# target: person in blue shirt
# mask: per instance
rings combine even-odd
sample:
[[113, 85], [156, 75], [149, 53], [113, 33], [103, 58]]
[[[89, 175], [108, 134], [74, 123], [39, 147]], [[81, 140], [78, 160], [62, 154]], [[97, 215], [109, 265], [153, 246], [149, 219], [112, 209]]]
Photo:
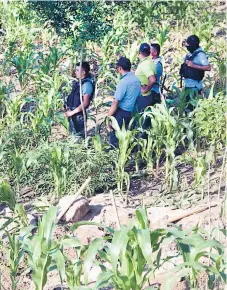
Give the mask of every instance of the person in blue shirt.
[[[184, 79], [184, 85], [186, 93], [186, 102], [189, 102], [191, 97], [200, 94], [203, 88], [203, 79], [206, 71], [211, 71], [211, 66], [209, 62], [205, 53], [200, 46], [200, 39], [195, 35], [190, 35], [184, 43], [185, 46], [189, 52], [185, 57], [184, 62], [181, 66], [180, 74]], [[188, 107], [189, 111], [193, 110], [193, 105], [189, 103]]]
[[[80, 98], [80, 88], [79, 81], [74, 81], [72, 86], [72, 90], [66, 101], [65, 106], [66, 111], [65, 114], [69, 121], [69, 126], [70, 134], [76, 136], [84, 138], [85, 133], [84, 126], [84, 120]], [[82, 79], [82, 96], [84, 109], [86, 110], [89, 106], [94, 94], [94, 84], [90, 74], [90, 66], [88, 62], [84, 61], [82, 63], [81, 72], [80, 69], [80, 63], [76, 63], [76, 72], [75, 72], [77, 80]]]
[[[114, 95], [114, 99], [108, 113], [109, 118], [111, 116], [115, 117], [116, 121], [121, 129], [123, 122], [125, 123], [126, 129], [132, 117], [135, 105], [137, 99], [141, 93], [141, 83], [138, 77], [131, 72], [130, 73], [131, 67], [131, 63], [129, 59], [121, 56], [117, 63], [117, 71], [121, 76], [119, 83], [117, 85], [116, 90]], [[109, 136], [109, 142], [113, 147], [118, 147], [118, 141], [116, 137], [115, 132], [112, 127]]]
[[161, 59], [160, 52], [160, 45], [157, 43], [152, 43], [151, 46], [151, 52], [150, 54], [154, 63], [156, 67], [156, 80], [151, 89], [153, 97], [153, 105], [161, 102], [160, 91], [160, 83], [163, 72], [162, 57]]

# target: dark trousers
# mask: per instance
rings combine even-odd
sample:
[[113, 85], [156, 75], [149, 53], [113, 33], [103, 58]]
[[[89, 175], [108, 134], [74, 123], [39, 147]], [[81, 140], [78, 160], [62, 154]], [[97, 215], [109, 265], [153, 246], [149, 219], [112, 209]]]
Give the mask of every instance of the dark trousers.
[[[143, 113], [147, 106], [153, 106], [158, 103], [161, 103], [161, 99], [160, 94], [157, 93], [153, 91], [151, 91], [151, 94], [147, 96], [139, 96], [141, 97], [137, 98], [136, 105], [136, 112], [139, 113]], [[151, 127], [151, 123], [149, 118], [145, 118], [142, 123], [142, 127], [144, 131], [145, 130], [150, 127]]]
[[[128, 126], [130, 121], [132, 117], [132, 113], [124, 110], [120, 108], [119, 107], [113, 116], [116, 120], [121, 129], [124, 121], [126, 129], [128, 129]], [[113, 128], [109, 135], [109, 142], [112, 146], [117, 147], [118, 147], [118, 140], [116, 136], [115, 131]]]
[[69, 118], [69, 126], [70, 134], [76, 136], [76, 137], [80, 137], [84, 138], [85, 136], [84, 123], [84, 119], [83, 115], [79, 114], [80, 115], [73, 115], [73, 116]]

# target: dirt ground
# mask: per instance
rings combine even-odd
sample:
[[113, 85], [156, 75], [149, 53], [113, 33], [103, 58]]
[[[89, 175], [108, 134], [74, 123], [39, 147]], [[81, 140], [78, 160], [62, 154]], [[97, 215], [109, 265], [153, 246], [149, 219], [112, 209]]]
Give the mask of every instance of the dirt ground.
[[[121, 225], [125, 224], [129, 225], [131, 221], [135, 216], [135, 210], [143, 205], [147, 208], [148, 215], [151, 229], [160, 228], [167, 228], [169, 222], [177, 218], [190, 213], [197, 209], [205, 209], [198, 213], [194, 213], [173, 222], [184, 229], [189, 229], [197, 225], [197, 224], [209, 232], [210, 228], [218, 227], [221, 228], [226, 228], [226, 222], [224, 218], [219, 218], [220, 209], [223, 198], [225, 187], [223, 180], [221, 184], [220, 200], [218, 195], [222, 157], [220, 157], [217, 161], [216, 167], [212, 168], [209, 183], [209, 197], [208, 194], [208, 179], [206, 178], [203, 188], [192, 189], [194, 177], [192, 167], [183, 165], [178, 167], [180, 179], [179, 185], [179, 190], [171, 192], [164, 186], [164, 168], [161, 167], [158, 174], [154, 171], [148, 176], [144, 174], [144, 169], [140, 168], [139, 172], [134, 172], [131, 177], [131, 183], [128, 201], [128, 205], [126, 207], [120, 196], [115, 195], [118, 213]], [[109, 193], [101, 193], [89, 199], [89, 211], [83, 220], [98, 222], [114, 228], [116, 228], [116, 217], [111, 198]], [[83, 244], [88, 244], [95, 238], [105, 236], [105, 232], [95, 226], [81, 226], [71, 234], [77, 236]], [[5, 290], [11, 290], [11, 283], [5, 255], [0, 251], [0, 260], [1, 282]], [[29, 290], [36, 289], [31, 279], [31, 272], [22, 268], [20, 270], [18, 289]], [[170, 273], [174, 265], [170, 263], [158, 271], [155, 279], [150, 281], [150, 285], [164, 287], [164, 282], [166, 275]], [[48, 280], [45, 290], [68, 289], [61, 284], [57, 273], [54, 271], [49, 273]], [[57, 140], [67, 138], [67, 134], [63, 128], [59, 126], [54, 126], [50, 140]], [[29, 188], [24, 188], [21, 194], [23, 200], [30, 209], [34, 201], [32, 193]], [[58, 224], [55, 231], [55, 237], [60, 238], [65, 234], [69, 234], [70, 224]], [[172, 244], [162, 250], [166, 256], [176, 254], [177, 250], [176, 245]], [[198, 280], [198, 289], [202, 290], [206, 288], [206, 274], [201, 274]], [[107, 114], [107, 109], [102, 109], [97, 116], [97, 122], [100, 126]], [[174, 290], [183, 290], [190, 289], [184, 280], [174, 285]], [[94, 282], [99, 272], [98, 267], [93, 267], [91, 271], [89, 279], [90, 283]], [[94, 129], [94, 121], [88, 120], [88, 134], [92, 136]], [[69, 249], [67, 254], [71, 258], [75, 257], [75, 252]], [[112, 101], [110, 96], [103, 101], [106, 102]], [[221, 236], [221, 242], [226, 243], [224, 236]], [[90, 115], [94, 115], [94, 109], [91, 108]], [[219, 285], [214, 289], [225, 289]], [[174, 262], [177, 263], [181, 262], [179, 259]], [[209, 210], [209, 204], [213, 205]], [[202, 200], [202, 192], [204, 196]]]
[[[153, 175], [138, 179], [132, 179], [128, 205], [126, 207], [120, 196], [115, 196], [117, 208], [121, 225], [125, 224], [129, 225], [131, 221], [135, 216], [135, 210], [143, 205], [146, 206], [151, 229], [160, 228], [166, 228], [169, 221], [186, 214], [196, 209], [206, 209], [198, 213], [192, 214], [175, 222], [176, 225], [180, 226], [184, 229], [189, 229], [193, 227], [197, 224], [209, 232], [209, 229], [215, 227], [226, 228], [225, 220], [219, 219], [220, 205], [214, 206], [218, 201], [218, 188], [220, 176], [220, 165], [212, 171], [210, 182], [210, 204], [213, 206], [209, 209], [207, 190], [207, 180], [204, 189], [204, 199], [201, 201], [201, 193], [192, 190], [190, 186], [182, 192], [168, 193], [162, 190], [163, 176], [154, 177]], [[109, 193], [102, 193], [90, 198], [89, 201], [89, 211], [84, 220], [92, 221], [100, 223], [116, 228], [116, 217], [111, 198]], [[91, 242], [94, 238], [103, 237], [106, 233], [95, 226], [81, 226], [72, 233], [80, 239], [82, 243], [86, 244]], [[11, 289], [10, 284], [9, 270], [6, 264], [5, 258], [1, 252], [1, 262], [0, 267], [2, 284], [6, 290]], [[174, 265], [169, 263], [158, 272], [155, 279], [150, 281], [150, 285], [160, 285], [163, 290], [163, 281]], [[18, 289], [30, 290], [35, 289], [31, 281], [31, 273], [28, 271], [23, 273], [23, 269], [20, 269], [22, 273], [18, 286]], [[53, 271], [49, 275], [48, 281], [44, 290], [59, 289], [60, 281], [57, 273]], [[58, 224], [54, 234], [58, 239], [65, 234], [69, 234], [69, 230], [70, 224]], [[177, 253], [177, 249], [175, 244], [171, 244], [162, 250], [165, 256], [172, 255]], [[204, 273], [199, 279], [198, 289], [206, 289], [206, 276]], [[94, 282], [98, 274], [98, 268], [94, 267], [91, 271], [89, 279], [90, 283]], [[177, 283], [173, 289], [177, 290], [189, 289], [185, 281]], [[182, 174], [186, 179], [190, 180], [192, 173], [191, 169], [182, 168]], [[73, 250], [69, 250], [67, 254], [72, 259], [75, 254]], [[224, 184], [221, 185], [221, 201], [223, 197]], [[185, 193], [188, 198], [188, 202], [183, 204]], [[221, 241], [226, 244], [225, 236], [221, 236]], [[216, 289], [224, 289], [220, 284]], [[181, 261], [175, 260], [176, 265]]]

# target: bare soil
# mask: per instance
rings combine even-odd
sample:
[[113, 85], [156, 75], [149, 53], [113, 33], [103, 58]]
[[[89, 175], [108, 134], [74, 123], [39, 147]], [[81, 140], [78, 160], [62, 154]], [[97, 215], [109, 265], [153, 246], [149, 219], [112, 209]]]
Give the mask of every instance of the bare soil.
[[[163, 189], [163, 177], [161, 174], [157, 176], [152, 175], [137, 179], [132, 179], [128, 205], [126, 207], [120, 196], [115, 195], [117, 208], [121, 225], [125, 224], [129, 225], [131, 221], [135, 216], [135, 209], [141, 207], [142, 204], [146, 206], [152, 230], [157, 225], [161, 228], [166, 228], [170, 219], [192, 210], [206, 206], [208, 203], [208, 197], [207, 192], [208, 188], [207, 179], [204, 188], [204, 199], [201, 199], [201, 191], [191, 189], [190, 182], [188, 182], [188, 187], [181, 192], [175, 192], [169, 193]], [[89, 211], [84, 220], [92, 221], [104, 224], [111, 227], [116, 228], [116, 218], [109, 193], [101, 193], [89, 199]], [[224, 219], [219, 218], [220, 206], [216, 206], [205, 210], [197, 214], [193, 214], [178, 221], [175, 224], [182, 227], [182, 229], [189, 229], [193, 227], [197, 224], [209, 233], [210, 229], [216, 227], [223, 228], [227, 227]], [[72, 233], [78, 237], [84, 244], [90, 243], [94, 238], [105, 236], [106, 232], [95, 226], [81, 226]], [[220, 164], [212, 171], [210, 182], [210, 202], [218, 202], [218, 191], [220, 175]], [[0, 267], [2, 284], [6, 290], [11, 289], [11, 284], [8, 267], [5, 255], [1, 254], [1, 262]], [[31, 279], [31, 273], [21, 268], [20, 270], [22, 274], [18, 277], [19, 280], [18, 289], [30, 290], [35, 289]], [[150, 281], [150, 285], [160, 285], [163, 290], [164, 279], [173, 267], [173, 264], [168, 264], [157, 273], [156, 278]], [[49, 273], [48, 280], [45, 290], [57, 289], [61, 284], [57, 273], [54, 271]], [[70, 234], [69, 230], [70, 224], [58, 224], [55, 231], [55, 237], [60, 238], [65, 234]], [[182, 178], [191, 181], [193, 173], [191, 168], [182, 168]], [[178, 252], [175, 244], [171, 244], [162, 251], [167, 256]], [[198, 289], [205, 289], [206, 281], [206, 274], [204, 273], [198, 281]], [[92, 285], [98, 274], [98, 270], [95, 266], [91, 271], [89, 279]], [[177, 283], [174, 289], [177, 290], [189, 289], [185, 280]], [[69, 248], [67, 255], [73, 259], [75, 252]], [[221, 185], [221, 201], [223, 197], [224, 184]], [[221, 235], [221, 242], [226, 243], [225, 237]], [[214, 289], [224, 289], [220, 284]], [[185, 196], [188, 202], [184, 204]], [[177, 260], [174, 262], [178, 263], [181, 261]], [[34, 202], [30, 199], [30, 203]], [[161, 168], [160, 172], [164, 171]]]

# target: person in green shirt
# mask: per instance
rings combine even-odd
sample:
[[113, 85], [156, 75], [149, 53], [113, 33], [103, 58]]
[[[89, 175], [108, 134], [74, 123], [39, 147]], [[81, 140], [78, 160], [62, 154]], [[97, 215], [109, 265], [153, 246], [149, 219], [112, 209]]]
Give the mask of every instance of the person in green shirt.
[[137, 100], [136, 104], [136, 108], [138, 112], [143, 112], [146, 107], [148, 106], [152, 106], [153, 104], [152, 90], [151, 89], [154, 84], [156, 81], [156, 69], [155, 64], [154, 64], [150, 55], [150, 45], [147, 43], [142, 43], [140, 46], [139, 50], [139, 54], [140, 62], [135, 72], [135, 75], [140, 79], [142, 87], [141, 88], [141, 95]]

